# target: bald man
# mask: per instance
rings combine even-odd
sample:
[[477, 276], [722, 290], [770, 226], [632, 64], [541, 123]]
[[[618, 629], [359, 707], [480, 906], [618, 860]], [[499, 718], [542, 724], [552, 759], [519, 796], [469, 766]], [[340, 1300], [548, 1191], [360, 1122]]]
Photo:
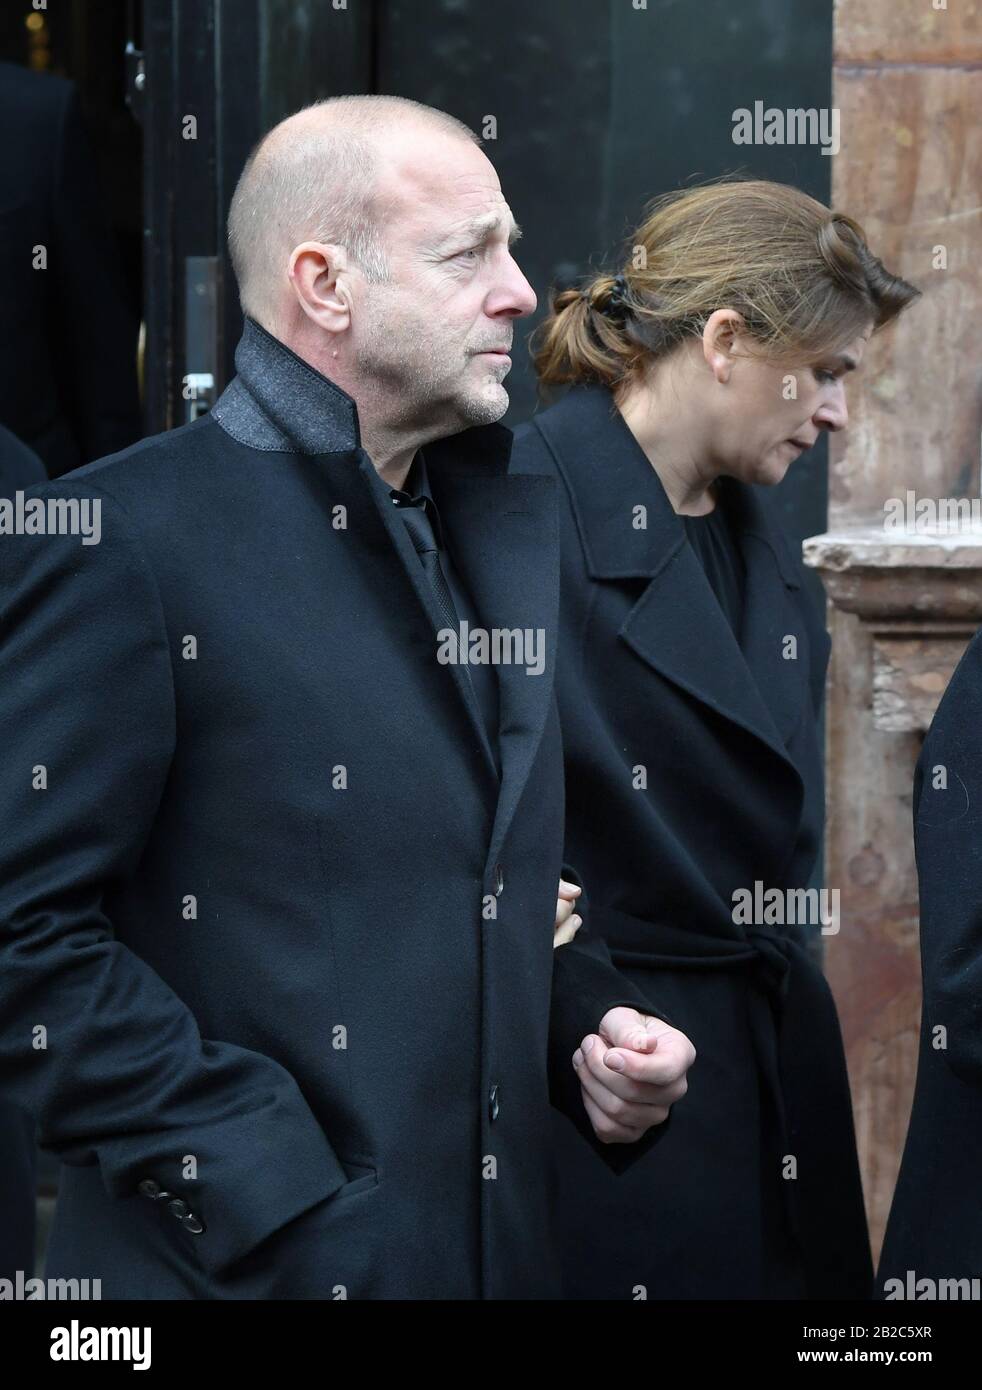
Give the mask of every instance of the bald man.
[[[102, 1298], [530, 1298], [555, 1294], [549, 1143], [550, 1100], [617, 1172], [663, 1135], [694, 1050], [619, 976], [585, 932], [553, 949], [564, 828], [560, 736], [552, 687], [557, 606], [557, 528], [551, 480], [507, 475], [510, 435], [501, 425], [514, 320], [533, 311], [535, 297], [509, 251], [518, 231], [493, 169], [472, 132], [448, 116], [400, 99], [352, 97], [308, 107], [272, 131], [249, 159], [232, 203], [228, 233], [246, 321], [233, 380], [210, 415], [34, 490], [47, 531], [5, 536], [0, 554], [0, 739], [0, 1089], [37, 1117], [40, 1143], [65, 1161], [46, 1273], [101, 1281]], [[53, 504], [79, 523], [74, 534], [54, 533]]]

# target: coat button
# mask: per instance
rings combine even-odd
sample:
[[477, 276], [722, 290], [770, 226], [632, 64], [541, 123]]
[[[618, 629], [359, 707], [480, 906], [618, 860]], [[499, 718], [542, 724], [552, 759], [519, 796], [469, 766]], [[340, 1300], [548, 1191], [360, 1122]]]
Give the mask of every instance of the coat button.
[[149, 1198], [156, 1199], [161, 1191], [160, 1186], [153, 1178], [148, 1178], [141, 1181], [138, 1186], [138, 1191], [143, 1195]]
[[504, 880], [503, 867], [500, 863], [495, 866], [494, 874], [495, 882], [495, 897], [502, 895], [504, 884]]
[[204, 1229], [203, 1224], [197, 1216], [190, 1212], [182, 1218], [182, 1223], [185, 1228], [195, 1234], [201, 1233]]
[[499, 1112], [499, 1104], [498, 1100], [499, 1088], [497, 1083], [492, 1083], [489, 1094], [489, 1116], [491, 1123], [497, 1119]]
[[168, 1208], [176, 1217], [181, 1218], [187, 1215], [190, 1210], [186, 1202], [178, 1198], [174, 1198], [168, 1204]]

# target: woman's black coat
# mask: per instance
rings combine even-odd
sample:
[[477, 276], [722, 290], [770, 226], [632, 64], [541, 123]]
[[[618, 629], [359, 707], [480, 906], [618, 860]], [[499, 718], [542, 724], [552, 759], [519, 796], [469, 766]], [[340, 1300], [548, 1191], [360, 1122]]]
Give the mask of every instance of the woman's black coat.
[[982, 1148], [982, 629], [966, 650], [939, 706], [921, 752], [914, 778], [914, 839], [919, 880], [923, 995], [920, 1053], [912, 1114], [878, 1274], [877, 1293], [888, 1298], [968, 1298], [972, 1285], [941, 1285], [941, 1281], [982, 1279], [982, 1190], [979, 1177]]
[[617, 1181], [558, 1123], [566, 1288], [571, 1297], [868, 1297], [872, 1275], [843, 1051], [834, 1004], [800, 928], [734, 922], [735, 890], [804, 888], [815, 864], [823, 815], [822, 760], [817, 728], [829, 639], [801, 584], [801, 572], [758, 490], [727, 481], [746, 569], [746, 620], [738, 646], [659, 480], [602, 386], [580, 386], [516, 433], [512, 469], [560, 477], [562, 592], [557, 681], [567, 772], [567, 859], [581, 870], [589, 891], [591, 925], [606, 937], [618, 965], [698, 1049], [687, 1095], [673, 1109], [671, 1134]]

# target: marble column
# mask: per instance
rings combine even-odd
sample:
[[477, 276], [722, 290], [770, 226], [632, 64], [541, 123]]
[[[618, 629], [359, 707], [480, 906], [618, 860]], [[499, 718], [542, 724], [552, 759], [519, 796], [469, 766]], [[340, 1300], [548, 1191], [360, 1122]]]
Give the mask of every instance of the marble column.
[[963, 514], [980, 492], [982, 254], [982, 0], [861, 0], [837, 0], [832, 103], [841, 112], [841, 149], [833, 158], [833, 206], [863, 223], [873, 253], [923, 291], [923, 297], [872, 342], [859, 378], [849, 384], [850, 429], [830, 442], [829, 532], [804, 542], [805, 559], [822, 575], [829, 598], [833, 649], [827, 701], [828, 815], [825, 882], [840, 891], [840, 931], [825, 938], [825, 964], [843, 1021], [874, 1254], [878, 1254], [906, 1131], [915, 1076], [920, 1003], [917, 896], [911, 829], [911, 781], [922, 738], [956, 662], [982, 619], [982, 526], [932, 524], [929, 505], [922, 506], [916, 527], [888, 526], [890, 498], [908, 511], [922, 500], [961, 499]]

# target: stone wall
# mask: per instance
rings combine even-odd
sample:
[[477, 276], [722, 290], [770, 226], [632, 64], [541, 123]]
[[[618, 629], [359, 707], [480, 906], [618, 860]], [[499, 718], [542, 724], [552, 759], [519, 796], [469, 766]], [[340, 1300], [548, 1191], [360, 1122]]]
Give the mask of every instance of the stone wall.
[[911, 827], [911, 778], [922, 737], [956, 662], [982, 619], [982, 528], [890, 530], [883, 509], [890, 498], [979, 498], [980, 488], [982, 241], [982, 0], [891, 0], [837, 0], [832, 103], [841, 111], [841, 148], [833, 163], [833, 206], [862, 222], [875, 255], [923, 291], [923, 297], [871, 343], [862, 370], [849, 387], [850, 429], [830, 442], [829, 533], [805, 542], [805, 559], [820, 571], [829, 595], [833, 650], [827, 703], [829, 804], [825, 881], [840, 890], [841, 932], [826, 938], [826, 967], [843, 1021], [874, 1252], [878, 1254], [905, 1137], [915, 1076], [920, 1002], [917, 898]]

